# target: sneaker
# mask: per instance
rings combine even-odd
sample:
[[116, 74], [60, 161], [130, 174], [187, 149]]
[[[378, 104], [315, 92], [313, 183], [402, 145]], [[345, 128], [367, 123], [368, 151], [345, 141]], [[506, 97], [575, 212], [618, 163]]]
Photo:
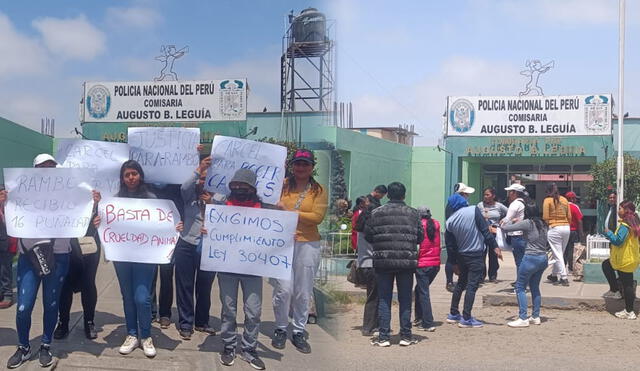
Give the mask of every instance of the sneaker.
[[119, 353], [125, 355], [129, 354], [135, 350], [139, 345], [139, 342], [137, 337], [131, 335], [127, 335], [124, 342], [119, 349]]
[[195, 331], [202, 332], [212, 336], [215, 336], [216, 334], [216, 330], [213, 328], [207, 325], [205, 326], [195, 326]]
[[559, 280], [558, 279], [558, 278], [552, 274], [551, 274], [546, 277], [547, 279], [547, 283], [553, 283]]
[[171, 323], [171, 322], [170, 318], [166, 317], [160, 317], [159, 324], [160, 322], [160, 327], [163, 329], [167, 329], [170, 327]]
[[303, 332], [294, 332], [292, 336], [291, 342], [296, 348], [296, 349], [302, 353], [307, 354], [311, 353], [311, 348], [309, 344], [306, 340]]
[[511, 286], [515, 288], [516, 284], [516, 281], [514, 281], [510, 283]]
[[471, 317], [471, 318], [467, 320], [463, 319], [459, 320], [458, 327], [463, 328], [479, 328], [483, 327], [483, 323], [473, 317]]
[[84, 324], [84, 330], [86, 338], [92, 340], [97, 338], [97, 331], [96, 331], [94, 322], [90, 321], [89, 321]]
[[455, 288], [455, 284], [452, 282], [446, 284], [446, 290], [450, 292], [453, 292]]
[[50, 350], [50, 345], [48, 344], [42, 344], [39, 351], [39, 363], [41, 367], [47, 367], [53, 364], [53, 358], [52, 354]]
[[491, 277], [493, 278], [489, 278], [488, 282], [491, 283], [496, 284], [494, 283], [498, 283], [497, 277]]
[[568, 279], [564, 278], [557, 281], [553, 282], [553, 285], [558, 286], [563, 286], [567, 287], [570, 286]]
[[154, 346], [153, 341], [151, 337], [149, 337], [142, 340], [142, 346], [145, 357], [146, 355], [148, 358], [152, 358], [156, 356], [156, 350]]
[[399, 343], [400, 346], [410, 346], [418, 343], [418, 340], [414, 338], [402, 338]]
[[456, 323], [460, 322], [461, 319], [462, 321], [462, 316], [459, 314], [453, 315], [455, 314], [448, 314], [446, 321], [448, 323]]
[[514, 328], [519, 328], [528, 327], [529, 325], [529, 319], [521, 319], [519, 318], [515, 320], [507, 323], [508, 326]]
[[259, 358], [256, 351], [254, 350], [248, 350], [240, 353], [240, 358], [245, 361], [249, 363], [249, 365], [255, 369], [260, 370], [265, 370], [265, 365], [263, 361]]
[[8, 299], [4, 298], [4, 299], [0, 301], [0, 309], [6, 309], [12, 306], [14, 302], [13, 301], [12, 299]]
[[31, 348], [29, 347], [18, 346], [15, 352], [9, 359], [7, 363], [7, 368], [11, 369], [16, 368], [20, 366], [25, 362], [31, 358]]
[[422, 319], [418, 318], [416, 318], [413, 322], [413, 326], [416, 326], [417, 327], [421, 325], [422, 321]]
[[541, 318], [539, 317], [529, 317], [529, 323], [535, 325], [540, 325], [541, 323]]
[[284, 330], [280, 329], [276, 329], [273, 336], [272, 341], [272, 346], [277, 349], [285, 349], [287, 337], [287, 332]]
[[391, 345], [390, 340], [386, 339], [381, 339], [378, 337], [374, 337], [373, 339], [372, 337], [370, 344], [374, 346], [381, 347], [390, 347]]
[[180, 336], [182, 340], [191, 340], [191, 338], [193, 331], [184, 329], [180, 329], [179, 332], [179, 336]]
[[632, 311], [630, 312], [625, 311], [627, 310], [623, 310], [619, 312], [614, 313], [617, 318], [624, 319], [628, 319], [633, 320], [637, 319], [636, 313]]
[[227, 366], [232, 366], [234, 363], [236, 357], [235, 350], [231, 348], [225, 348], [219, 355], [219, 359], [221, 364]]
[[436, 330], [437, 329], [433, 326], [424, 327], [422, 326], [417, 326], [417, 328], [419, 331], [430, 332], [435, 332]]
[[69, 333], [68, 323], [66, 323], [58, 322], [55, 330], [53, 335], [54, 339], [58, 340], [63, 339], [67, 337]]
[[603, 298], [615, 299], [617, 300], [622, 299], [622, 296], [620, 292], [619, 291], [613, 292], [609, 290], [609, 291], [602, 295]]

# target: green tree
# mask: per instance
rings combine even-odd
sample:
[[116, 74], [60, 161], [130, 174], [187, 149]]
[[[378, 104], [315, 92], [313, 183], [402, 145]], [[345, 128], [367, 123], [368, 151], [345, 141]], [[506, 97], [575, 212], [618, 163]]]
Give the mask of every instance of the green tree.
[[[593, 166], [590, 173], [593, 177], [593, 181], [588, 186], [587, 192], [589, 197], [593, 200], [606, 201], [608, 194], [616, 190], [617, 163], [617, 159], [614, 157]], [[636, 202], [640, 193], [640, 159], [634, 157], [625, 153], [624, 158], [624, 198]]]

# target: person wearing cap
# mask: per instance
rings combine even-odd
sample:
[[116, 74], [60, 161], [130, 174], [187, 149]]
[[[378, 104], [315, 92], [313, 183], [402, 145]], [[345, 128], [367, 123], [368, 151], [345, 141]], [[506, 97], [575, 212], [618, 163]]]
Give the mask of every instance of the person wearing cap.
[[[483, 191], [483, 200], [476, 205], [481, 211], [489, 227], [490, 232], [496, 237], [496, 228], [499, 224], [500, 220], [506, 216], [508, 210], [506, 206], [496, 200], [496, 190], [492, 187], [486, 187]], [[485, 278], [488, 274], [489, 282], [497, 283], [497, 275], [499, 267], [498, 257], [492, 249], [487, 249], [488, 263], [489, 261], [488, 268], [484, 276]]]
[[[508, 224], [524, 220], [526, 189], [524, 186], [518, 183], [514, 183], [504, 189], [507, 191], [507, 199], [509, 203], [506, 215], [501, 221], [501, 225]], [[516, 279], [517, 277], [517, 268], [519, 267], [525, 252], [527, 242], [522, 231], [518, 230], [507, 232], [507, 239], [511, 247], [516, 265]], [[515, 286], [515, 282], [511, 285]]]
[[[219, 359], [222, 365], [229, 366], [233, 365], [235, 359], [238, 340], [237, 325], [237, 312], [238, 290], [241, 285], [243, 294], [243, 308], [245, 317], [244, 324], [244, 332], [242, 336], [240, 358], [249, 363], [254, 369], [265, 370], [265, 363], [258, 357], [257, 350], [262, 304], [262, 276], [222, 272], [218, 272], [219, 295], [222, 306], [221, 317], [221, 338], [223, 342], [223, 351], [219, 354]], [[261, 202], [256, 189], [256, 172], [245, 168], [237, 170], [228, 184], [230, 193], [225, 202], [217, 202], [225, 205], [255, 208], [271, 208]]]
[[313, 152], [303, 149], [299, 149], [294, 154], [291, 160], [292, 173], [284, 181], [282, 194], [279, 204], [280, 209], [298, 212], [298, 223], [296, 232], [292, 266], [292, 280], [286, 280], [274, 279], [269, 281], [274, 285], [273, 296], [273, 303], [276, 327], [272, 340], [272, 346], [277, 349], [284, 349], [287, 338], [287, 328], [289, 324], [289, 313], [292, 313], [292, 343], [299, 352], [306, 353], [311, 353], [311, 348], [304, 335], [313, 293], [314, 278], [320, 263], [320, 243], [321, 237], [318, 230], [318, 226], [324, 219], [328, 207], [327, 194], [324, 189], [312, 176], [315, 164], [315, 158]]
[[[468, 186], [463, 183], [458, 183], [454, 185], [454, 194], [448, 198], [445, 210], [445, 221], [452, 215], [454, 211], [463, 206], [468, 206], [468, 199], [470, 195], [475, 192], [474, 188]], [[454, 274], [453, 269], [453, 265], [448, 258], [445, 266], [446, 286], [446, 290], [450, 292], [454, 292], [455, 286], [453, 279]]]
[[[211, 304], [211, 289], [217, 273], [213, 272], [200, 270], [203, 222], [206, 203], [211, 203], [212, 195], [204, 189], [207, 171], [211, 163], [211, 157], [205, 156], [201, 160], [198, 166], [192, 174], [181, 186], [181, 192], [184, 208], [183, 214], [184, 230], [182, 231], [174, 252], [176, 299], [178, 318], [177, 328], [180, 336], [183, 340], [190, 340], [194, 330], [215, 336], [215, 331], [209, 324], [209, 315]], [[194, 304], [194, 292], [195, 294], [195, 307]]]
[[[483, 323], [472, 316], [472, 311], [476, 292], [483, 278], [485, 268], [484, 259], [485, 248], [493, 248], [500, 259], [501, 256], [495, 238], [488, 230], [488, 226], [479, 208], [475, 205], [469, 206], [459, 202], [451, 205], [452, 214], [446, 222], [445, 242], [449, 260], [453, 266], [453, 270], [459, 277], [452, 296], [450, 312], [445, 320], [449, 323], [458, 323], [459, 328], [474, 328], [483, 327]], [[459, 304], [463, 291], [465, 291], [465, 297], [462, 315], [459, 310]]]
[[575, 192], [570, 191], [565, 194], [565, 198], [569, 201], [570, 213], [571, 213], [570, 232], [569, 240], [565, 249], [564, 255], [564, 259], [569, 271], [573, 272], [574, 270], [573, 262], [574, 258], [574, 244], [579, 243], [583, 238], [583, 215], [580, 208], [577, 204], [578, 198]]
[[570, 234], [571, 214], [568, 200], [564, 197], [560, 195], [556, 183], [549, 183], [546, 187], [546, 197], [543, 202], [543, 220], [549, 225], [548, 239], [555, 261], [553, 265], [552, 273], [546, 278], [555, 285], [569, 286], [567, 269], [565, 264], [564, 255], [564, 251], [569, 240]]
[[418, 264], [415, 275], [416, 276], [415, 299], [415, 323], [420, 330], [431, 332], [435, 331], [434, 322], [430, 298], [430, 292], [429, 287], [437, 275], [440, 269], [440, 252], [441, 254], [440, 223], [432, 218], [430, 208], [426, 206], [421, 206], [417, 209], [419, 214], [425, 238], [419, 245], [418, 260]]

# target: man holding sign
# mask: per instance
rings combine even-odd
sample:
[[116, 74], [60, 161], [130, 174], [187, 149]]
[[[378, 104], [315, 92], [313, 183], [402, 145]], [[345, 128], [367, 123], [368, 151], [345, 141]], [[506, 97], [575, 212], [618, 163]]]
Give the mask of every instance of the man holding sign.
[[257, 211], [265, 206], [258, 197], [256, 187], [256, 174], [248, 169], [238, 169], [229, 182], [229, 196], [223, 205], [208, 205], [205, 214], [205, 226], [208, 231], [202, 250], [202, 269], [219, 271], [220, 298], [222, 303], [221, 325], [221, 336], [224, 343], [224, 350], [220, 354], [220, 363], [229, 366], [233, 364], [236, 356], [237, 339], [236, 324], [238, 288], [242, 285], [245, 318], [240, 357], [256, 369], [265, 370], [265, 364], [258, 356], [256, 351], [262, 305], [262, 276], [291, 279], [293, 238], [298, 215], [275, 210]]

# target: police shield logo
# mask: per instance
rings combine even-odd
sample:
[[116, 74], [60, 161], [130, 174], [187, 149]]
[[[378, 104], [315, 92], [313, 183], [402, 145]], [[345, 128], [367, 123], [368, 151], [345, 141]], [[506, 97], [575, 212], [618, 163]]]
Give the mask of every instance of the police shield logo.
[[469, 131], [472, 127], [474, 122], [475, 116], [475, 112], [472, 103], [465, 99], [458, 99], [450, 106], [449, 117], [449, 122], [455, 131], [462, 133]]
[[223, 117], [229, 118], [242, 117], [245, 110], [245, 103], [244, 99], [245, 93], [245, 83], [240, 80], [225, 80], [220, 83], [220, 112]]
[[609, 97], [599, 95], [592, 95], [585, 98], [585, 119], [584, 121], [585, 129], [590, 132], [605, 133], [610, 127]]
[[105, 86], [101, 85], [95, 85], [88, 91], [86, 99], [86, 107], [91, 117], [95, 119], [99, 119], [104, 118], [108, 114], [110, 107], [111, 99], [109, 91]]

